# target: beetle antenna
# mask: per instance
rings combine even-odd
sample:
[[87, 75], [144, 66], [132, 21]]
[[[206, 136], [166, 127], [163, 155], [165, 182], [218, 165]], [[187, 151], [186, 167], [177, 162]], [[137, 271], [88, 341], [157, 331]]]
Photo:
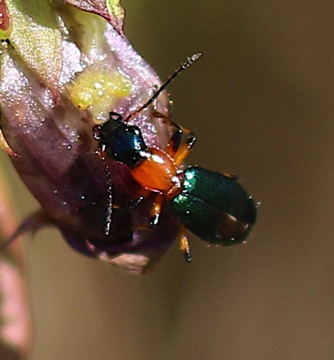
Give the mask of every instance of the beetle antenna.
[[112, 220], [112, 211], [113, 207], [112, 198], [112, 186], [111, 173], [110, 169], [108, 165], [107, 166], [106, 164], [105, 169], [107, 180], [107, 206], [107, 213], [105, 223], [104, 232], [107, 237], [110, 233]]
[[195, 53], [184, 62], [167, 80], [164, 84], [162, 84], [159, 88], [147, 102], [136, 110], [127, 116], [124, 121], [126, 122], [128, 121], [146, 108], [153, 103], [153, 102], [162, 92], [182, 71], [188, 68], [202, 56], [202, 53]]

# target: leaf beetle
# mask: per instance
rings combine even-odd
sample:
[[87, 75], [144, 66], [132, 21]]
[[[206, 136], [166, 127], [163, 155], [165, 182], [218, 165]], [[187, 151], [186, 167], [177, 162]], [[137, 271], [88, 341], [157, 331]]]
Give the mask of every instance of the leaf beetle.
[[154, 94], [146, 103], [126, 118], [115, 112], [110, 112], [110, 119], [102, 125], [97, 125], [93, 128], [94, 138], [98, 141], [101, 153], [105, 153], [112, 159], [125, 164], [130, 168], [132, 177], [140, 186], [140, 191], [137, 198], [132, 201], [130, 207], [136, 206], [144, 199], [150, 196], [154, 196], [150, 226], [158, 226], [163, 204], [167, 204], [171, 211], [172, 215], [180, 221], [180, 247], [187, 262], [191, 261], [191, 255], [189, 243], [186, 234], [187, 229], [203, 240], [212, 244], [229, 245], [243, 242], [247, 237], [256, 221], [257, 211], [257, 206], [253, 199], [238, 182], [234, 175], [217, 173], [198, 166], [182, 167], [183, 162], [191, 150], [196, 140], [195, 135], [189, 130], [183, 127], [161, 113], [153, 111], [153, 116], [160, 118], [171, 125], [176, 129], [164, 150], [146, 145], [139, 127], [128, 124], [129, 120], [152, 103], [173, 79], [183, 70], [187, 68], [200, 57], [199, 53], [189, 58]]

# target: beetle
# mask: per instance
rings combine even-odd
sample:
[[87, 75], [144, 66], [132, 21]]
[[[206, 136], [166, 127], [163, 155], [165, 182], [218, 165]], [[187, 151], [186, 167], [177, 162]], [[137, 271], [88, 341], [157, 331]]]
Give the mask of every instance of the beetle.
[[106, 153], [108, 157], [126, 165], [130, 168], [132, 177], [140, 186], [140, 190], [136, 199], [132, 201], [129, 207], [135, 207], [144, 199], [153, 195], [154, 200], [151, 212], [150, 227], [158, 226], [163, 204], [167, 204], [173, 216], [180, 220], [180, 247], [187, 262], [191, 261], [191, 255], [190, 248], [186, 233], [187, 229], [203, 240], [212, 244], [229, 245], [243, 242], [247, 237], [256, 221], [257, 211], [257, 206], [253, 199], [244, 189], [237, 180], [236, 176], [226, 173], [221, 174], [198, 166], [191, 166], [183, 168], [182, 164], [191, 151], [196, 139], [194, 134], [168, 117], [154, 110], [152, 115], [163, 120], [173, 126], [175, 130], [164, 150], [147, 146], [143, 138], [140, 128], [128, 123], [131, 118], [150, 105], [166, 86], [183, 70], [188, 67], [199, 58], [200, 54], [195, 54], [184, 63], [156, 92], [148, 101], [125, 119], [120, 113], [111, 112], [109, 120], [102, 125], [96, 125], [93, 129], [94, 137], [98, 142], [102, 154]]

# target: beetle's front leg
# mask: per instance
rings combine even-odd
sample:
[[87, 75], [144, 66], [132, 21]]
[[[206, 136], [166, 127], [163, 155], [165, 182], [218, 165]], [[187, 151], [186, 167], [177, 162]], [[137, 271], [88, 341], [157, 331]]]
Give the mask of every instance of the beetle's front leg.
[[[177, 166], [181, 165], [185, 159], [189, 154], [196, 141], [196, 137], [194, 133], [190, 130], [182, 126], [173, 120], [157, 111], [153, 112], [153, 116], [161, 119], [170, 125], [176, 128], [176, 130], [169, 141], [167, 145], [166, 151], [170, 156], [174, 158], [176, 165]], [[186, 139], [182, 142], [182, 136], [186, 135]]]

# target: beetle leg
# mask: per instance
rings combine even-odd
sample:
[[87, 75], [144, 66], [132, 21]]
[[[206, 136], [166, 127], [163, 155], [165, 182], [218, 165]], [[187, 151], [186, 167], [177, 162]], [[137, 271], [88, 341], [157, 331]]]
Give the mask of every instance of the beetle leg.
[[[153, 116], [159, 118], [163, 119], [163, 120], [176, 128], [176, 130], [167, 145], [166, 153], [174, 158], [176, 165], [181, 165], [184, 160], [189, 154], [196, 141], [196, 137], [191, 130], [187, 129], [180, 125], [176, 122], [168, 117], [156, 111], [153, 112]], [[181, 142], [183, 134], [186, 136], [186, 140], [183, 142]]]
[[180, 128], [177, 128], [176, 130], [169, 141], [167, 145], [166, 152], [169, 155], [173, 157], [175, 156], [175, 154], [179, 148], [181, 143], [183, 132]]
[[232, 180], [237, 181], [238, 179], [238, 175], [233, 173], [227, 172], [223, 172], [222, 174], [227, 177], [231, 179]]
[[180, 236], [180, 249], [184, 257], [184, 258], [187, 262], [191, 262], [192, 258], [190, 246], [188, 238], [186, 234], [187, 230], [185, 226], [183, 225], [181, 225]]
[[165, 115], [157, 111], [153, 111], [151, 115], [157, 118], [163, 119], [164, 122], [176, 128], [176, 130], [169, 141], [167, 145], [166, 152], [169, 155], [173, 157], [180, 146], [182, 138], [182, 136], [184, 132], [180, 125]]
[[151, 191], [144, 188], [140, 188], [138, 192], [136, 194], [134, 200], [131, 200], [129, 204], [128, 209], [131, 210], [135, 209], [136, 207], [140, 205], [141, 202], [151, 194]]
[[[160, 216], [162, 211], [162, 204], [164, 199], [163, 195], [159, 194], [157, 196], [156, 194], [150, 213], [150, 220], [148, 228], [149, 227], [154, 227], [158, 226], [160, 220]], [[140, 189], [139, 193], [138, 191], [138, 196], [136, 196], [136, 199], [131, 201], [130, 204], [129, 209], [132, 210], [136, 207], [146, 198], [152, 194], [153, 193], [149, 190], [145, 189]]]
[[175, 163], [176, 166], [180, 166], [191, 151], [193, 146], [194, 146], [196, 139], [195, 135], [189, 130], [182, 127], [182, 131], [187, 135], [187, 137], [186, 141], [182, 143], [174, 155], [174, 159]]
[[[155, 227], [159, 224], [161, 212], [162, 212], [162, 205], [164, 198], [165, 197], [161, 194], [156, 194], [155, 197], [150, 213], [150, 221], [148, 226], [142, 225], [139, 226], [139, 228], [146, 228]], [[137, 193], [134, 200], [131, 200], [127, 209], [128, 210], [130, 211], [134, 209], [138, 206], [139, 206], [141, 202], [152, 194], [152, 191], [148, 190], [144, 188], [141, 188]], [[114, 204], [113, 207], [115, 208], [117, 205]]]
[[160, 194], [155, 197], [155, 200], [151, 209], [151, 217], [150, 224], [152, 227], [156, 227], [159, 223], [160, 219], [162, 204], [164, 199], [163, 195]]
[[[161, 212], [162, 212], [162, 205], [164, 198], [165, 197], [161, 194], [156, 194], [155, 197], [150, 213], [150, 220], [149, 224], [138, 224], [134, 227], [137, 229], [148, 230], [159, 225]], [[148, 190], [142, 189], [147, 192], [144, 196], [144, 194], [139, 197], [138, 200], [134, 200], [136, 207], [146, 196], [147, 198], [147, 194], [151, 194], [153, 193]], [[130, 209], [130, 210], [134, 209], [133, 205]]]

